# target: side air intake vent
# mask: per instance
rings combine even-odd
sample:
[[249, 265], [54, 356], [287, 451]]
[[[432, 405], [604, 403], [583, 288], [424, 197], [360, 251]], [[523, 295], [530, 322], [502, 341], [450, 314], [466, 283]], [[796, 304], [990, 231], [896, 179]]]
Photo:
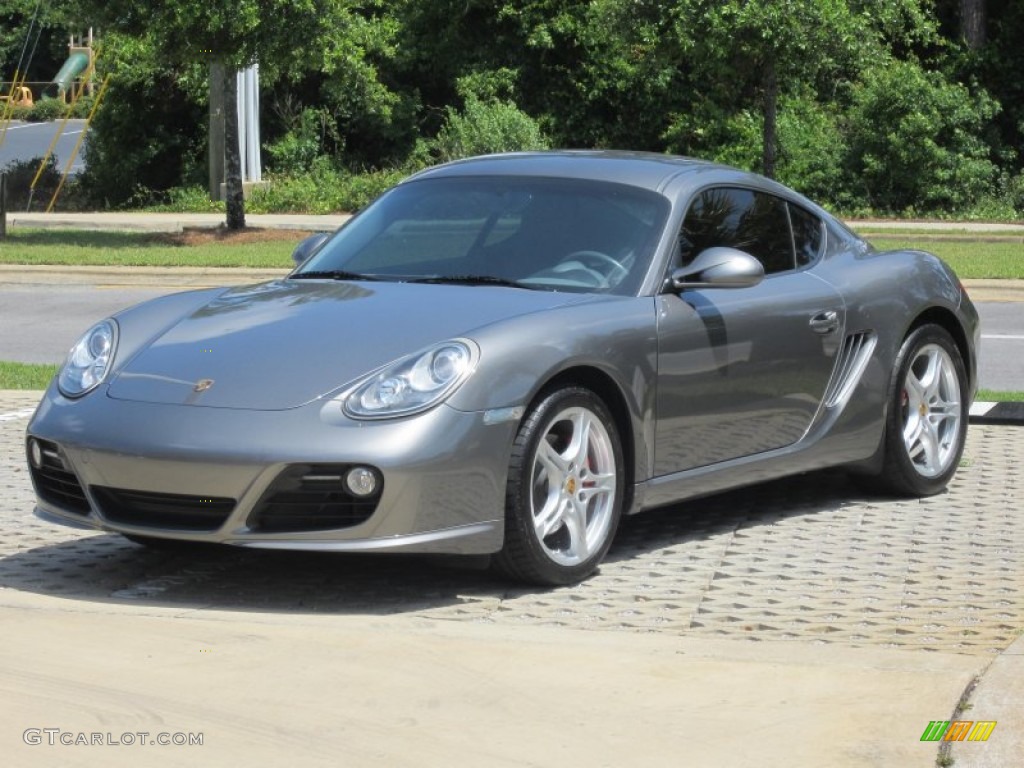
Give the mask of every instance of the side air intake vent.
[[861, 331], [847, 336], [838, 355], [835, 371], [825, 396], [826, 407], [833, 408], [845, 404], [862, 376], [877, 342], [877, 336], [871, 331]]

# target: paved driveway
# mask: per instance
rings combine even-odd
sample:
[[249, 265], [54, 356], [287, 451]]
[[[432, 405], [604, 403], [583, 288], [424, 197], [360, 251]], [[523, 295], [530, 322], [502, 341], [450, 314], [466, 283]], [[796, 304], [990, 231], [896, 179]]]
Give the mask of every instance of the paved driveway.
[[895, 500], [863, 493], [838, 472], [805, 475], [628, 519], [601, 573], [580, 586], [546, 591], [515, 588], [480, 572], [412, 558], [338, 556], [217, 549], [173, 553], [148, 551], [113, 535], [84, 532], [40, 522], [31, 516], [32, 496], [23, 458], [23, 435], [35, 394], [0, 392], [0, 587], [82, 600], [190, 608], [361, 615], [397, 614], [471, 624], [544, 626], [695, 637], [809, 641], [820, 644], [931, 650], [986, 656], [1006, 648], [1024, 628], [1024, 528], [1019, 523], [1023, 445], [1020, 427], [971, 426], [963, 467], [948, 492], [925, 500]]

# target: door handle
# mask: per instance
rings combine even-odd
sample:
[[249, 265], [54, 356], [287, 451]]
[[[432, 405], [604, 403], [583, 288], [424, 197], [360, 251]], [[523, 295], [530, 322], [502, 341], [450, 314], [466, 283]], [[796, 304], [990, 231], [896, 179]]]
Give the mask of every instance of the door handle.
[[809, 325], [814, 332], [821, 334], [828, 334], [836, 331], [839, 326], [839, 322], [838, 313], [833, 310], [827, 310], [818, 313], [810, 318]]

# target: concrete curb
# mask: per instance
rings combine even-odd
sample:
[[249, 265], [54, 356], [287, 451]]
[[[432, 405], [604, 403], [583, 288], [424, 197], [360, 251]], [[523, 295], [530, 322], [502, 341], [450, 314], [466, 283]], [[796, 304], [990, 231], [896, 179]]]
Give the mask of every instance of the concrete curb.
[[293, 267], [289, 264], [276, 268], [219, 267], [158, 267], [136, 266], [85, 266], [0, 264], [0, 284], [116, 285], [193, 286], [214, 286], [248, 284], [284, 277]]
[[[66, 229], [160, 232], [179, 232], [187, 228], [217, 229], [224, 226], [226, 216], [222, 213], [169, 213], [131, 212], [63, 213], [24, 213], [8, 212], [8, 228]], [[254, 228], [285, 229], [316, 231], [333, 231], [352, 218], [350, 214], [309, 215], [301, 214], [246, 214], [247, 225]]]
[[971, 407], [969, 414], [969, 420], [971, 424], [986, 425], [1024, 425], [1024, 402], [975, 402]]
[[981, 677], [969, 700], [971, 708], [960, 716], [961, 720], [994, 721], [998, 724], [986, 743], [953, 742], [952, 755], [958, 768], [1002, 768], [1020, 763], [1024, 748], [1024, 635], [997, 656]]

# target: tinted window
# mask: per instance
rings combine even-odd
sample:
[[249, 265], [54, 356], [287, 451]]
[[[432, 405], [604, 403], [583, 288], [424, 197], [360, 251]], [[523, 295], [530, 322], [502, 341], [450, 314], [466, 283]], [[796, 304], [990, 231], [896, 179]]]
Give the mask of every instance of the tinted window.
[[821, 251], [823, 226], [820, 219], [801, 208], [791, 204], [789, 206], [791, 224], [792, 224], [797, 266], [804, 266], [816, 260]]
[[864, 253], [870, 251], [871, 247], [868, 243], [857, 236], [843, 224], [834, 219], [827, 219], [825, 223], [826, 231], [826, 249], [830, 256], [845, 252], [858, 253]]
[[716, 246], [727, 246], [743, 250], [761, 261], [767, 273], [779, 272], [794, 268], [795, 262], [789, 222], [785, 202], [775, 196], [734, 188], [719, 188], [703, 191], [691, 206], [685, 218], [680, 236], [680, 245], [683, 265], [688, 263], [705, 249]]
[[346, 270], [385, 279], [440, 278], [471, 275], [512, 280], [532, 288], [628, 294], [636, 290], [647, 272], [670, 206], [665, 197], [649, 191], [620, 184], [578, 180], [519, 177], [429, 178], [400, 185], [383, 196], [342, 229], [299, 272]]

